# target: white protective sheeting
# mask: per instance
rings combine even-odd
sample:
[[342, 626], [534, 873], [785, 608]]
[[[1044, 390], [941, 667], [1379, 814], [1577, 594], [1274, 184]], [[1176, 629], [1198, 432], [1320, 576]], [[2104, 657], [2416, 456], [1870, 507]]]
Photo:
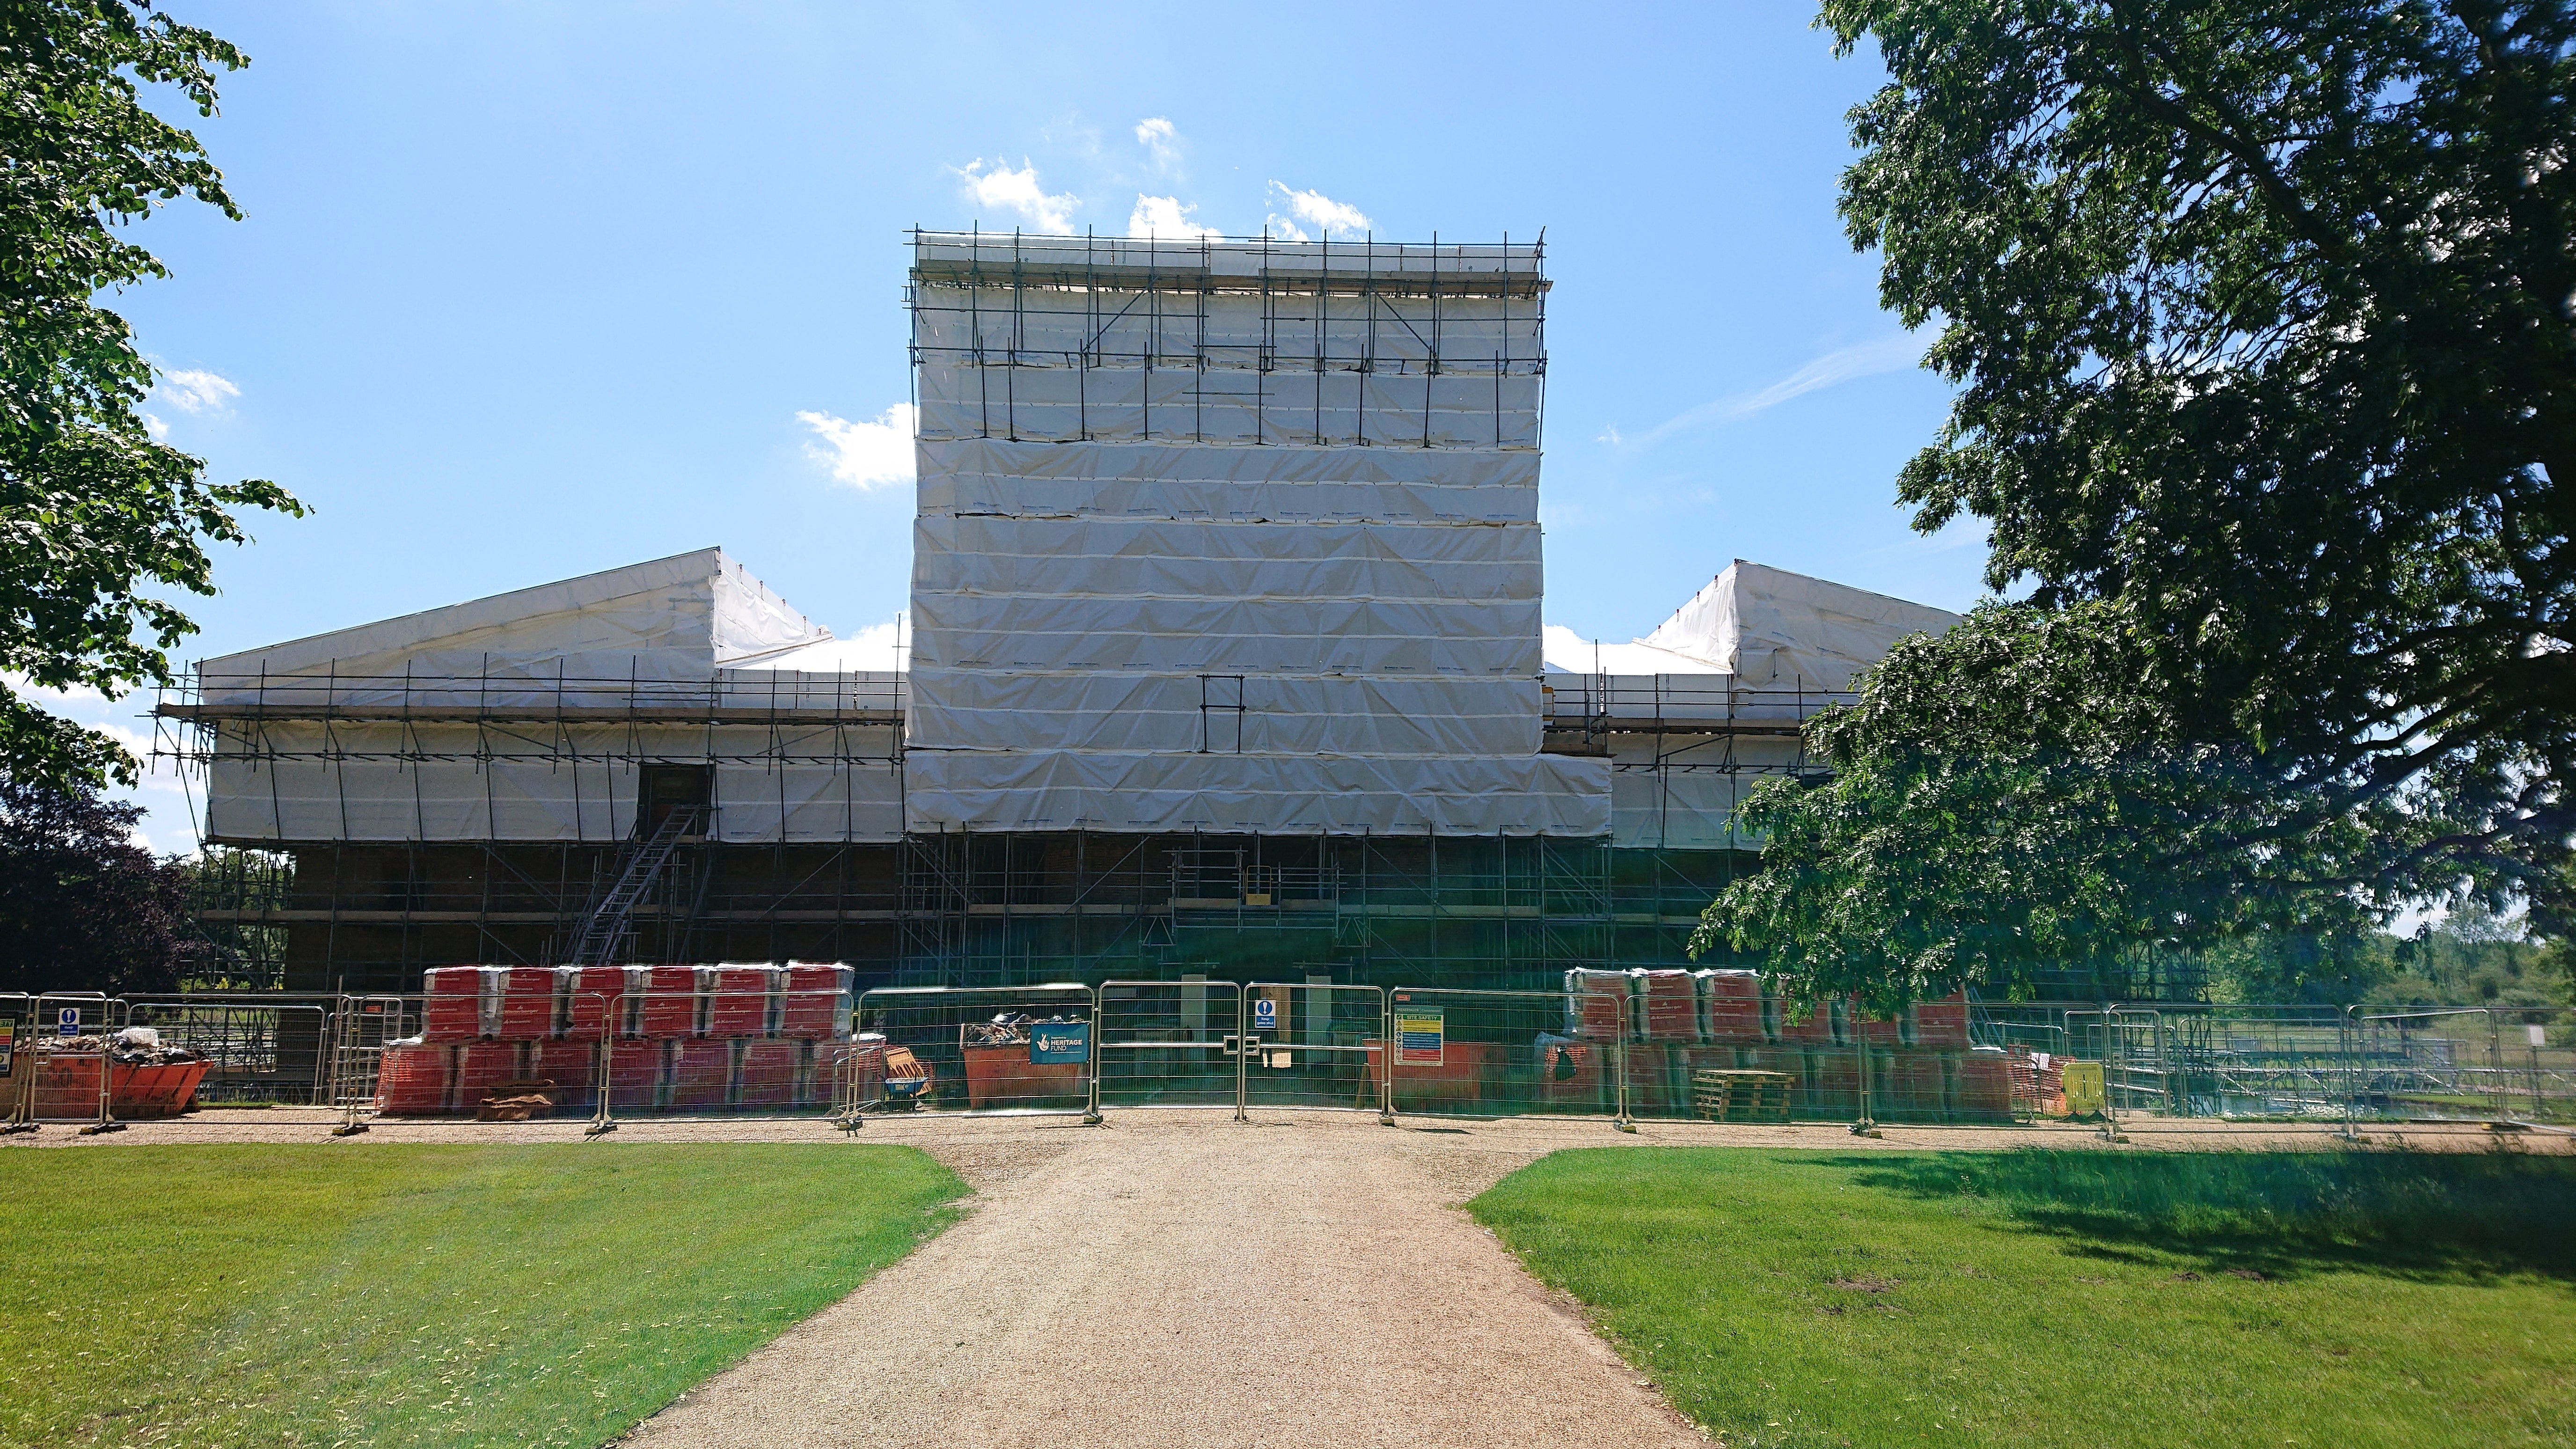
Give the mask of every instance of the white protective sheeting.
[[982, 437], [920, 443], [922, 514], [1301, 522], [1536, 522], [1539, 463], [1538, 454], [1385, 448], [1277, 447], [1257, 450], [1176, 445], [1111, 445], [1082, 449]]
[[1742, 828], [1734, 816], [1744, 797], [1763, 780], [1786, 775], [1801, 757], [1795, 739], [1738, 736], [1674, 749], [1675, 740], [1665, 740], [1665, 757], [1659, 761], [1652, 741], [1627, 744], [1617, 750], [1612, 777], [1612, 845], [1622, 848], [1714, 849], [1759, 850], [1763, 837]]
[[1075, 671], [1059, 674], [976, 670], [924, 671], [912, 726], [917, 738], [983, 740], [992, 746], [1097, 750], [1290, 754], [1503, 756], [1533, 754], [1541, 741], [1537, 683], [1519, 678], [1467, 680], [1257, 673], [1238, 681], [1139, 671]]
[[907, 806], [917, 829], [927, 822], [949, 829], [1257, 832], [1271, 834], [1603, 835], [1611, 830], [1608, 762], [1537, 754], [1518, 757], [1384, 757], [1147, 753], [1071, 750], [993, 751], [913, 750], [907, 754]]
[[1737, 560], [1639, 644], [1691, 658], [1714, 670], [1734, 674], [1748, 687], [1846, 689], [1856, 673], [1881, 659], [1896, 641], [1914, 633], [1940, 633], [1961, 617], [1942, 610], [1769, 567]]
[[891, 841], [900, 837], [902, 805], [892, 726], [638, 726], [590, 724], [539, 727], [379, 722], [226, 723], [208, 781], [209, 835], [224, 840], [265, 840], [613, 842], [633, 830], [638, 766], [645, 764], [705, 764], [714, 767], [715, 836], [739, 842]]
[[719, 667], [750, 665], [830, 637], [721, 552], [711, 548], [203, 661], [198, 670], [208, 704], [267, 702], [292, 707], [319, 705], [562, 704], [578, 707], [611, 704], [674, 685], [703, 689]]
[[922, 439], [1000, 438], [1023, 441], [1154, 441], [1283, 446], [1348, 444], [1389, 447], [1535, 449], [1543, 379], [1527, 376], [1342, 371], [1280, 372], [1189, 367], [1091, 366], [944, 367], [926, 357], [921, 374], [919, 425]]
[[1534, 254], [1518, 250], [1242, 247], [921, 237], [915, 260], [920, 409], [906, 805], [911, 828], [1606, 834], [1608, 763], [1541, 756], [1538, 435], [1544, 363]]
[[220, 840], [616, 842], [633, 831], [637, 770], [644, 764], [697, 764], [713, 771], [714, 835], [727, 841], [894, 841], [903, 829], [897, 731], [904, 676], [891, 671], [815, 671], [770, 666], [819, 662], [832, 639], [718, 550], [709, 549], [211, 660], [200, 667], [201, 701], [215, 717], [215, 754], [208, 780], [208, 832]]

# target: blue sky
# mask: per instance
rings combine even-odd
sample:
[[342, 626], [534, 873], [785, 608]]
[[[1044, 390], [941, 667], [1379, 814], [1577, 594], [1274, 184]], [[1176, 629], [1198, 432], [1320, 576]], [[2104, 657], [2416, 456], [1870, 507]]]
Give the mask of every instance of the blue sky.
[[[868, 427], [907, 397], [901, 291], [908, 226], [1126, 231], [1137, 217], [1255, 233], [1271, 218], [1400, 240], [1546, 237], [1553, 282], [1544, 492], [1550, 623], [1611, 640], [1640, 635], [1737, 556], [1956, 609], [1977, 597], [1981, 534], [1916, 537], [1892, 497], [1896, 468], [1935, 435], [1948, 390], [1912, 365], [1924, 347], [1876, 306], [1876, 260], [1851, 251], [1833, 210], [1848, 109], [1881, 79], [1867, 54], [1837, 61], [1802, 7], [1038, 6], [286, 4], [176, 0], [175, 13], [239, 43], [255, 63], [226, 82], [222, 116], [195, 122], [249, 219], [182, 206], [140, 226], [176, 275], [115, 297], [147, 353], [171, 375], [149, 411], [220, 477], [274, 477], [317, 507], [309, 520], [259, 519], [255, 546], [223, 552], [190, 659], [717, 543], [843, 637], [890, 621], [907, 595], [911, 490], [873, 464]], [[166, 774], [144, 790], [156, 847], [191, 843]], [[84, 700], [71, 713], [135, 726], [136, 704]]]

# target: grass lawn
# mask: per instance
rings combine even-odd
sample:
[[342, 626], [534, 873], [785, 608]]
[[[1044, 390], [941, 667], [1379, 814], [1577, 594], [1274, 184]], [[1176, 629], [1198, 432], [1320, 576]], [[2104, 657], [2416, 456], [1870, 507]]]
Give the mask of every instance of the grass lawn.
[[2151, 1445], [2492, 1446], [2576, 1444], [2576, 1159], [2487, 1154], [2058, 1152], [1870, 1154], [1631, 1148], [1562, 1152], [1504, 1179], [1470, 1206], [1548, 1284], [1571, 1292], [1680, 1410], [1732, 1445]]
[[598, 1145], [480, 1146], [399, 1145], [115, 1147], [0, 1151], [0, 1235], [12, 1257], [0, 1298], [0, 1446], [597, 1445], [842, 1294], [946, 1225], [963, 1183], [913, 1149], [856, 1145]]

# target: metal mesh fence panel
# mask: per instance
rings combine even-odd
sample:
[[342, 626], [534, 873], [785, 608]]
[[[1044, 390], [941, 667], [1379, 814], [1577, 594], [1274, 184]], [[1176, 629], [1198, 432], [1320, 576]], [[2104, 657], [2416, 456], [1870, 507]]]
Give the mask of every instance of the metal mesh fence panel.
[[1368, 1070], [1386, 1030], [1386, 993], [1378, 987], [1302, 982], [1298, 983], [1254, 983], [1245, 987], [1244, 1090], [1246, 1106], [1386, 1111], [1382, 1083]]
[[[881, 1046], [883, 1055], [878, 1098], [858, 1104], [858, 1111], [920, 1109], [993, 1113], [1012, 1112], [1088, 1112], [1092, 1087], [1092, 991], [1078, 982], [1030, 986], [977, 988], [906, 987], [871, 989], [859, 999], [860, 1043]], [[921, 1069], [917, 1079], [902, 1070], [910, 1063]]]
[[1239, 1092], [1250, 1069], [1238, 1056], [1238, 1040], [1248, 1013], [1244, 988], [1239, 983], [1190, 978], [1177, 981], [1108, 981], [1099, 986], [1096, 1015], [1100, 1071], [1097, 1103], [1103, 1108], [1239, 1106]]

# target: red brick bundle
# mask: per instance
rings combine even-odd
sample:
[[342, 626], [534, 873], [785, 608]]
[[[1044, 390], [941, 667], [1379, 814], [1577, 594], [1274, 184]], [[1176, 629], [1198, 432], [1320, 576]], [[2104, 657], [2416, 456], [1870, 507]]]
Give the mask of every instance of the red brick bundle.
[[529, 1045], [527, 1060], [527, 1078], [534, 1080], [551, 1080], [555, 1085], [550, 1093], [559, 1111], [588, 1112], [596, 1107], [599, 1045], [594, 1041], [559, 1038]]
[[815, 1040], [835, 1038], [847, 1034], [851, 1017], [852, 970], [845, 965], [790, 962], [785, 968], [784, 993], [780, 1003], [778, 1036]]
[[1836, 1000], [1820, 1000], [1809, 1004], [1810, 1010], [1804, 1020], [1795, 1020], [1798, 1003], [1774, 995], [1769, 1005], [1774, 1032], [1779, 1042], [1831, 1047], [1841, 1039], [1842, 1009]]
[[1625, 1050], [1628, 1112], [1639, 1115], [1673, 1115], [1688, 1107], [1687, 1078], [1677, 1075], [1676, 1047], [1661, 1043], [1635, 1043]]
[[2004, 1051], [1995, 1047], [1972, 1048], [1958, 1058], [1958, 1073], [1953, 1103], [1956, 1114], [1963, 1119], [1986, 1121], [2007, 1121], [2013, 1116], [2013, 1086], [2010, 1064]]
[[1915, 1043], [1924, 1047], [1965, 1048], [1969, 1045], [1969, 1011], [1965, 991], [1960, 991], [1940, 1000], [1918, 1002], [1914, 1005]]
[[453, 1049], [430, 1045], [390, 1045], [383, 1050], [378, 1075], [378, 1099], [380, 1111], [393, 1116], [433, 1115], [445, 1110], [451, 1087]]
[[1630, 972], [1636, 1039], [1644, 1042], [1685, 1043], [1697, 1041], [1700, 1037], [1698, 989], [1693, 973], [1671, 969], [1646, 969]]
[[726, 1106], [733, 1063], [733, 1042], [724, 1039], [703, 1037], [678, 1040], [670, 1045], [663, 1103], [672, 1110], [711, 1110]]
[[483, 1010], [488, 973], [479, 966], [452, 966], [429, 969], [424, 975], [423, 1040], [434, 1043], [472, 1041], [487, 1035]]
[[576, 1040], [595, 1041], [605, 1036], [629, 1034], [625, 1017], [630, 1013], [625, 998], [628, 971], [622, 966], [587, 966], [567, 969], [565, 1035]]
[[1630, 978], [1626, 972], [1577, 968], [1565, 972], [1566, 1012], [1565, 1035], [1579, 1039], [1600, 1042], [1620, 1041], [1631, 1033]]
[[1703, 970], [1694, 974], [1699, 1020], [1698, 1038], [1705, 1042], [1758, 1047], [1766, 1040], [1761, 982], [1758, 973], [1748, 969]]
[[672, 1039], [696, 1036], [699, 1032], [702, 991], [699, 968], [685, 965], [655, 965], [624, 967], [629, 998], [635, 1002], [631, 1029], [633, 1034], [650, 1039]]
[[785, 978], [781, 969], [764, 965], [727, 964], [701, 970], [701, 980], [707, 995], [705, 1036], [723, 1038], [750, 1038], [771, 1035], [774, 999]]

